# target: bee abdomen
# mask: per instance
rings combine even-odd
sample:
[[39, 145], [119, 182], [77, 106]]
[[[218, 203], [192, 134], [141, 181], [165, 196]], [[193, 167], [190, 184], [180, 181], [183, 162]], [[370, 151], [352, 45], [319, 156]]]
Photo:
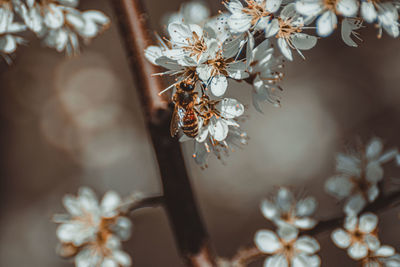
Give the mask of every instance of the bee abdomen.
[[194, 138], [198, 135], [198, 121], [196, 116], [189, 116], [183, 120], [183, 124], [181, 128], [183, 131], [186, 136]]

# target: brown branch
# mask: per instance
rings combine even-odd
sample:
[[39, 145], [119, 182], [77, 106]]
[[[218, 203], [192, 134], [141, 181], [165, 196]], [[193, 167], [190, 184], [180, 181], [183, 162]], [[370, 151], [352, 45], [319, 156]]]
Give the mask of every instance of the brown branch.
[[[155, 207], [156, 207], [160, 206], [164, 204], [164, 197], [159, 195], [158, 196], [146, 197], [140, 197], [136, 200], [135, 200], [133, 204], [128, 207], [128, 212], [132, 212], [142, 208]], [[134, 198], [136, 198], [135, 195]]]
[[[373, 212], [375, 213], [382, 212], [392, 207], [400, 202], [400, 191], [392, 193], [388, 195], [379, 197], [376, 201], [367, 206], [361, 213], [368, 212]], [[240, 267], [245, 266], [250, 263], [266, 255], [260, 251], [254, 246], [243, 249], [240, 249], [232, 259], [230, 264], [234, 267]], [[335, 229], [343, 226], [344, 220], [344, 216], [319, 222], [316, 227], [310, 230], [301, 233], [305, 235], [315, 236], [324, 232], [331, 231]]]
[[265, 256], [265, 253], [262, 252], [257, 248], [253, 246], [253, 247], [244, 248], [240, 249], [232, 259], [231, 262], [232, 267], [239, 267], [246, 266], [252, 262], [256, 260]]
[[144, 57], [144, 50], [150, 43], [151, 38], [146, 26], [146, 14], [139, 0], [112, 0], [117, 14], [122, 35], [125, 41], [126, 49], [131, 64], [132, 72], [136, 82], [136, 86], [141, 99], [147, 125], [157, 159], [163, 188], [164, 203], [180, 254], [188, 266], [215, 266], [214, 254], [208, 243], [209, 238], [198, 210], [185, 165], [179, 142], [170, 138], [169, 127], [172, 111], [167, 108], [167, 101], [160, 98], [158, 94], [162, 89], [161, 78], [150, 76], [157, 71]]

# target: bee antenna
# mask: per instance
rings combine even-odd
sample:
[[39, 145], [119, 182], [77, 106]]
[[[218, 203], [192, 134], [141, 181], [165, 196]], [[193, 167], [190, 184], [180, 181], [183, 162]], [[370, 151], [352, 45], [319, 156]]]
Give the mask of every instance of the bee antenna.
[[160, 96], [167, 91], [172, 88], [175, 84], [173, 84], [171, 85], [157, 94]]

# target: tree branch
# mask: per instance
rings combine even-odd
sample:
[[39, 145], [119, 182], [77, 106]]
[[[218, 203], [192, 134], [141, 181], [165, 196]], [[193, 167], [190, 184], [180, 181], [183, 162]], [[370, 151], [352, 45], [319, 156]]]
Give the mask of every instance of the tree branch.
[[211, 249], [208, 242], [209, 238], [199, 213], [186, 169], [179, 142], [170, 138], [169, 127], [172, 112], [167, 105], [167, 99], [160, 98], [158, 94], [162, 89], [162, 83], [160, 77], [155, 77], [151, 74], [158, 72], [156, 68], [147, 61], [144, 55], [145, 48], [152, 43], [147, 27], [146, 14], [142, 5], [139, 0], [112, 0], [118, 17], [120, 27], [125, 43], [137, 89], [140, 96], [149, 132], [157, 159], [163, 188], [164, 203], [180, 254], [188, 266], [215, 266], [214, 254]]

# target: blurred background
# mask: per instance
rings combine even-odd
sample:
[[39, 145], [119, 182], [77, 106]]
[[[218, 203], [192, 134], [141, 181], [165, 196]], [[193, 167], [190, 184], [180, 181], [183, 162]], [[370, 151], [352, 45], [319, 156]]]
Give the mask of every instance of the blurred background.
[[[67, 193], [76, 193], [80, 185], [92, 186], [101, 195], [111, 188], [124, 195], [136, 190], [148, 194], [161, 193], [157, 167], [130, 72], [113, 8], [108, 0], [81, 0], [81, 9], [100, 9], [112, 18], [112, 27], [82, 50], [80, 57], [69, 58], [43, 46], [31, 35], [29, 46], [19, 48], [13, 66], [0, 62], [1, 179], [0, 184], [0, 266], [32, 266], [53, 267], [72, 266], [71, 262], [59, 258], [54, 251], [57, 241], [55, 234], [56, 225], [51, 222], [52, 214], [62, 212], [61, 197]], [[257, 113], [251, 105], [251, 89], [248, 85], [232, 82], [228, 96], [236, 97], [248, 106], [248, 118], [243, 127], [250, 136], [249, 145], [231, 154], [224, 164], [211, 156], [207, 170], [201, 170], [191, 158], [192, 144], [184, 144], [186, 161], [199, 205], [214, 246], [220, 256], [231, 257], [240, 246], [251, 245], [254, 234], [258, 229], [271, 227], [259, 212], [259, 200], [272, 194], [278, 185], [294, 187], [297, 192], [313, 195], [320, 200], [317, 216], [322, 219], [340, 215], [340, 208], [332, 197], [325, 195], [322, 189], [325, 179], [333, 174], [335, 153], [361, 141], [366, 142], [373, 136], [381, 137], [388, 148], [400, 145], [399, 131], [400, 111], [400, 54], [398, 41], [384, 35], [380, 41], [376, 37], [376, 30], [372, 27], [361, 31], [364, 40], [358, 49], [348, 47], [341, 41], [339, 33], [319, 41], [314, 49], [305, 52], [306, 60], [296, 57], [295, 62], [286, 64], [282, 108], [277, 108], [265, 103], [264, 114]], [[161, 208], [139, 210], [133, 215], [134, 231], [131, 240], [124, 247], [132, 256], [134, 266], [167, 266], [176, 267], [183, 266], [180, 262], [166, 215]], [[324, 266], [356, 266], [355, 262], [348, 259], [345, 251], [336, 248], [330, 241], [328, 232], [317, 237], [322, 246], [321, 255]], [[380, 221], [381, 238], [384, 243], [400, 248], [399, 208], [382, 214]], [[177, 11], [182, 1], [146, 0], [146, 4], [153, 29], [163, 33], [162, 19], [166, 12]], [[390, 163], [386, 169], [386, 178], [400, 177], [400, 170]], [[214, 13], [223, 8], [219, 1], [212, 2]]]

